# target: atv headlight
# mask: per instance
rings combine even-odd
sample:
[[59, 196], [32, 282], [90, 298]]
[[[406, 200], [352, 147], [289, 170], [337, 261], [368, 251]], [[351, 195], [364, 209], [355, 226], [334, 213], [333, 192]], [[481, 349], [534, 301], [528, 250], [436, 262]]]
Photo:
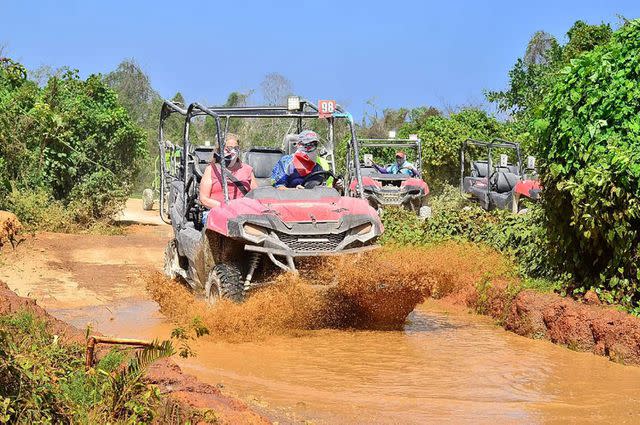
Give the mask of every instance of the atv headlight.
[[354, 235], [365, 235], [371, 232], [372, 228], [373, 227], [371, 223], [366, 223], [358, 226], [352, 229], [351, 233]]
[[254, 224], [248, 223], [242, 224], [242, 230], [244, 233], [245, 237], [253, 242], [260, 242], [268, 236], [269, 236], [269, 231], [263, 227]]
[[264, 237], [268, 235], [268, 231], [264, 228], [250, 223], [245, 223], [243, 226], [244, 233], [250, 236], [259, 237]]

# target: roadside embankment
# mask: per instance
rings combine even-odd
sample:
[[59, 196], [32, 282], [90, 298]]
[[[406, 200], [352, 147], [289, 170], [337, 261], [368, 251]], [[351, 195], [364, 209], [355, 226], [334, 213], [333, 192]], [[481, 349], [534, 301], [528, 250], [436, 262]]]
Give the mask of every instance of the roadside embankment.
[[[145, 379], [147, 383], [156, 386], [165, 397], [161, 408], [156, 417], [163, 423], [182, 423], [193, 420], [199, 423], [210, 423], [233, 424], [237, 423], [258, 424], [267, 424], [271, 422], [252, 410], [242, 401], [222, 394], [219, 389], [211, 385], [199, 382], [195, 377], [183, 373], [177, 365], [170, 359], [163, 359], [153, 364], [148, 368]], [[36, 318], [45, 322], [49, 333], [58, 337], [57, 341], [67, 344], [84, 344], [86, 336], [82, 331], [50, 315], [32, 299], [19, 296], [9, 289], [5, 283], [0, 280], [0, 316], [6, 316], [22, 312], [29, 312]], [[108, 350], [102, 350], [101, 354], [106, 354]]]

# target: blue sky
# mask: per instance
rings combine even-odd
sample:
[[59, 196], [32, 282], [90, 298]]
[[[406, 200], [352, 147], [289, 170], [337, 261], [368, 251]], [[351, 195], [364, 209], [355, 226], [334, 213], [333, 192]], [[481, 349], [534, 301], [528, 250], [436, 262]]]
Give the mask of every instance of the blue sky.
[[640, 1], [474, 1], [361, 1], [347, 2], [313, 1], [202, 1], [198, 2], [126, 1], [0, 1], [0, 44], [6, 44], [10, 56], [32, 69], [44, 64], [57, 67], [66, 65], [80, 70], [82, 76], [113, 70], [123, 58], [134, 58], [150, 76], [153, 86], [166, 98], [181, 90], [187, 101], [205, 101], [212, 104], [223, 103], [230, 91], [258, 89], [265, 74], [276, 71], [290, 79], [296, 92], [310, 99], [333, 98], [346, 105], [357, 119], [361, 118], [367, 99], [374, 99], [378, 108], [429, 105], [440, 107], [482, 103], [484, 89], [499, 89], [506, 85], [508, 71], [516, 59], [523, 54], [527, 41], [536, 30], [544, 30], [564, 40], [565, 31], [579, 18], [590, 23], [618, 23], [617, 13], [629, 18], [640, 18]]

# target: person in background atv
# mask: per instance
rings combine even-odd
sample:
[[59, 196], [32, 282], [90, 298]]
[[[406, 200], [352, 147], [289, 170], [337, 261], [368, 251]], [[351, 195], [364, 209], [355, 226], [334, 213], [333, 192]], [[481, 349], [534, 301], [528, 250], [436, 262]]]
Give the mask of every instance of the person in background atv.
[[377, 171], [383, 174], [405, 174], [414, 177], [418, 176], [418, 172], [415, 166], [410, 162], [406, 160], [406, 154], [402, 151], [397, 151], [396, 154], [396, 162], [386, 168], [378, 165], [374, 161], [372, 164]]
[[[251, 166], [242, 162], [240, 158], [240, 149], [238, 136], [232, 133], [227, 133], [225, 140], [224, 157], [225, 165], [229, 173], [226, 177], [229, 199], [234, 199], [243, 197], [249, 191], [257, 187], [257, 182], [253, 170]], [[202, 205], [209, 209], [217, 207], [221, 205], [224, 199], [223, 189], [221, 183], [221, 169], [219, 163], [220, 159], [218, 154], [216, 153], [212, 162], [206, 168], [201, 181], [199, 189], [199, 200]], [[206, 221], [208, 210], [203, 215], [203, 220]]]
[[[285, 155], [277, 162], [272, 171], [272, 177], [273, 184], [277, 189], [296, 188], [304, 188], [303, 183], [306, 176], [314, 172], [325, 170], [329, 171], [329, 165], [327, 161], [318, 155], [319, 137], [314, 131], [308, 130], [304, 130], [298, 136], [298, 142], [296, 146], [296, 152], [291, 155]], [[330, 187], [332, 183], [332, 178], [328, 178], [326, 183]], [[318, 176], [317, 180], [320, 181], [323, 176]]]

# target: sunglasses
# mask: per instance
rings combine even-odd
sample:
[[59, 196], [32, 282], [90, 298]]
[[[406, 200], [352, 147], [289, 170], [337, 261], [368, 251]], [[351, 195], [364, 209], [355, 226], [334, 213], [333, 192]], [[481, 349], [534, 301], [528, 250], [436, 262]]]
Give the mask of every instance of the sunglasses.
[[317, 149], [319, 142], [315, 141], [307, 143], [300, 143], [299, 146], [308, 152]]

